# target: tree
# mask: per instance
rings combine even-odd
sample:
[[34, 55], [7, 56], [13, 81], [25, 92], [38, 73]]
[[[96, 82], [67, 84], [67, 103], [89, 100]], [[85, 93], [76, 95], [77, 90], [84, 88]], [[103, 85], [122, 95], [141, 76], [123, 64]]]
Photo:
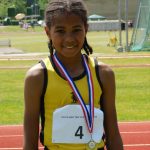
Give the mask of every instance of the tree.
[[25, 8], [26, 0], [0, 0], [0, 17], [4, 17], [8, 16], [8, 12], [7, 11], [9, 7], [14, 7], [16, 9], [16, 13], [21, 13], [19, 12], [25, 13], [26, 8], [25, 10]]
[[9, 0], [1, 0], [0, 3], [0, 17], [4, 17], [7, 16], [7, 11]]
[[38, 3], [41, 9], [45, 9], [46, 5], [47, 4], [49, 0], [38, 0]]
[[36, 0], [26, 0], [26, 4], [28, 8], [29, 7], [36, 2], [34, 1]]
[[13, 3], [16, 9], [16, 12], [19, 13], [25, 13], [26, 11], [26, 6], [25, 8], [26, 2], [26, 0], [13, 0]]

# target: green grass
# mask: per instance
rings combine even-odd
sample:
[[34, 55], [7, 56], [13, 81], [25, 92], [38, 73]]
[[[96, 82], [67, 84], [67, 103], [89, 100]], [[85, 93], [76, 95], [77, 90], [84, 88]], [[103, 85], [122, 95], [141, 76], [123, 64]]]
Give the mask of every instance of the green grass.
[[[116, 58], [118, 59], [114, 58], [116, 59], [112, 58], [99, 58], [99, 61], [101, 61], [109, 65], [140, 65], [149, 64], [150, 60], [150, 58]], [[12, 60], [14, 59], [6, 60], [1, 60], [0, 63], [0, 67], [6, 67], [4, 66], [8, 67], [9, 65], [9, 67], [13, 66], [11, 67], [19, 66], [17, 67], [22, 66], [24, 66], [29, 67], [33, 65], [43, 58], [47, 56], [42, 56], [41, 58], [37, 58], [37, 60]]]
[[1, 81], [0, 88], [0, 112], [1, 116], [0, 120], [0, 124], [18, 124], [22, 123], [23, 113], [23, 88], [24, 78], [26, 70], [19, 70], [16, 69], [12, 70], [0, 70], [0, 77]]
[[115, 68], [114, 71], [115, 71], [116, 79], [116, 85], [117, 93], [116, 91], [117, 108], [118, 116], [119, 120], [124, 121], [150, 120], [150, 76], [150, 69], [148, 68], [125, 68], [123, 69], [119, 68]]
[[[0, 29], [0, 33], [8, 34], [6, 33], [10, 34], [15, 32], [16, 34], [16, 32], [19, 33], [25, 33], [29, 32], [23, 29], [19, 27], [21, 26], [4, 26], [2, 27], [1, 25]], [[41, 29], [43, 28], [39, 26], [38, 25], [35, 29], [36, 32], [41, 31], [43, 31]], [[32, 29], [29, 29], [29, 31], [32, 31]]]
[[107, 64], [112, 65], [138, 65], [149, 64], [150, 60], [150, 58], [99, 58], [99, 61], [101, 61]]
[[1, 60], [0, 63], [0, 67], [16, 67], [14, 66], [18, 67], [22, 67], [20, 66], [24, 67], [25, 66], [30, 67], [35, 64], [38, 63], [38, 60]]
[[[116, 102], [118, 117], [119, 121], [133, 121], [150, 120], [150, 71], [149, 67], [145, 68], [113, 68], [116, 76]], [[23, 112], [24, 108], [23, 103], [23, 93], [24, 79], [27, 69], [0, 69], [0, 77], [1, 81], [0, 88], [0, 112], [1, 116], [0, 120], [0, 124], [22, 124], [23, 120]], [[48, 52], [47, 43], [46, 45], [47, 39], [42, 27], [36, 27], [35, 32], [31, 31], [25, 31], [15, 26], [13, 27], [12, 26], [8, 27], [0, 28], [0, 32], [1, 34], [0, 39], [10, 38], [12, 43], [12, 47], [23, 50], [24, 53], [31, 52]], [[87, 35], [89, 43], [93, 46], [94, 52], [97, 52], [104, 56], [108, 55], [124, 56], [139, 55], [149, 55], [149, 52], [130, 52], [120, 53], [116, 52], [115, 48], [106, 46], [108, 42], [110, 34], [114, 34], [115, 33], [103, 32], [88, 32], [88, 35]], [[134, 64], [132, 65], [145, 64], [149, 64], [150, 58], [146, 58], [142, 57], [143, 58], [100, 58], [99, 60], [110, 65], [127, 65]], [[32, 66], [38, 62], [38, 60], [17, 60], [10, 59], [6, 60], [0, 60], [0, 67], [17, 67], [24, 66], [28, 68]], [[39, 61], [43, 56], [38, 57]], [[123, 32], [123, 36], [125, 37], [125, 32]], [[130, 38], [132, 32], [130, 30]], [[116, 33], [118, 37], [118, 33], [116, 32]], [[125, 38], [122, 39], [125, 41]]]
[[0, 39], [10, 39], [11, 41], [12, 47], [19, 49], [26, 53], [27, 52], [48, 52], [47, 43], [48, 39], [44, 31], [43, 27], [35, 27], [35, 31], [30, 30], [28, 31], [22, 29], [18, 26], [7, 26], [9, 27], [0, 28], [1, 35]]
[[[3, 39], [10, 39], [12, 44], [12, 47], [20, 49], [24, 52], [48, 52], [47, 43], [48, 39], [46, 35], [43, 27], [35, 27], [35, 31], [29, 30], [30, 31], [26, 31], [22, 29], [18, 26], [10, 26], [6, 27], [1, 27], [0, 29], [1, 37], [0, 35], [0, 40]], [[115, 47], [108, 47], [107, 45], [109, 41], [110, 37], [116, 35], [117, 39], [119, 39], [119, 32], [117, 31], [111, 31], [113, 32], [107, 31], [103, 31], [99, 32], [88, 32], [87, 34], [87, 38], [89, 43], [92, 47], [94, 51], [102, 54], [115, 54], [120, 55], [140, 54], [136, 52], [124, 53], [119, 53], [117, 52]], [[122, 31], [122, 38], [123, 44], [125, 47], [125, 31]], [[129, 30], [129, 42], [130, 42], [132, 34], [132, 30]], [[149, 52], [142, 52], [142, 54], [146, 54]]]
[[[116, 76], [116, 90], [117, 88], [116, 97], [116, 102], [118, 117], [119, 121], [131, 121], [150, 120], [150, 104], [149, 100], [150, 96], [150, 78], [149, 73], [150, 75], [150, 69], [148, 68], [113, 68], [114, 71]], [[0, 124], [21, 124], [23, 120], [23, 91], [24, 77], [27, 70], [28, 69], [1, 69], [0, 72], [1, 83], [0, 90], [1, 91], [0, 96], [0, 113], [1, 115]], [[9, 65], [9, 66], [13, 66], [22, 62], [18, 61], [17, 63]], [[28, 65], [33, 65], [34, 61], [28, 62], [29, 61], [26, 62], [30, 64]]]

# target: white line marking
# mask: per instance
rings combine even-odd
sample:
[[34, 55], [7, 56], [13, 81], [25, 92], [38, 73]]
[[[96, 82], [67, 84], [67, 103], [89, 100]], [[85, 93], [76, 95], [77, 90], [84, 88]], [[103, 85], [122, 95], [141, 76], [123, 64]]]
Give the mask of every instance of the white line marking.
[[[23, 148], [0, 148], [0, 150], [23, 150]], [[39, 149], [43, 149], [43, 147], [39, 147]]]
[[136, 132], [132, 131], [131, 132], [129, 131], [130, 132], [127, 131], [125, 132], [123, 131], [119, 133], [124, 134], [150, 134], [150, 131], [134, 131]]
[[1, 128], [6, 127], [23, 127], [23, 125], [0, 125], [0, 127], [3, 127]]
[[136, 123], [137, 124], [146, 123], [150, 123], [150, 121], [136, 121], [138, 122], [134, 121], [133, 122], [131, 121], [127, 122], [117, 122], [120, 124], [131, 124]]
[[[132, 131], [124, 131], [126, 132], [123, 131], [119, 133], [124, 134], [150, 134], [150, 131], [134, 131], [136, 132]], [[20, 134], [17, 135], [17, 134], [12, 135], [8, 134], [10, 135], [0, 135], [0, 139], [1, 138], [5, 137], [3, 138], [7, 137], [5, 138], [10, 137], [22, 137], [24, 135]]]
[[[122, 146], [127, 147], [138, 147], [136, 146], [140, 147], [144, 147], [147, 146], [145, 147], [150, 146], [150, 144], [126, 144]], [[22, 150], [24, 148], [0, 148], [0, 150]], [[39, 147], [39, 149], [42, 149], [44, 147]]]
[[137, 147], [138, 146], [139, 147], [150, 146], [150, 144], [125, 144], [124, 147]]
[[24, 148], [0, 148], [0, 150], [22, 150]]
[[22, 137], [24, 135], [1, 135], [0, 138], [5, 138], [18, 137]]
[[[125, 121], [121, 121], [117, 123], [122, 124], [132, 124], [136, 123], [137, 124], [146, 123], [150, 123], [150, 121], [131, 121], [127, 122]], [[21, 124], [19, 125], [0, 125], [0, 127], [23, 127], [23, 125]]]

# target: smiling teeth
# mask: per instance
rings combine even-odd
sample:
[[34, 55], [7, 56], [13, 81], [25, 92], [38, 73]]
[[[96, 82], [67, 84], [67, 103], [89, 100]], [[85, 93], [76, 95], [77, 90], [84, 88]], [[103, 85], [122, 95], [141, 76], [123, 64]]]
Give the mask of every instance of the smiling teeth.
[[68, 46], [65, 48], [73, 48], [75, 46]]

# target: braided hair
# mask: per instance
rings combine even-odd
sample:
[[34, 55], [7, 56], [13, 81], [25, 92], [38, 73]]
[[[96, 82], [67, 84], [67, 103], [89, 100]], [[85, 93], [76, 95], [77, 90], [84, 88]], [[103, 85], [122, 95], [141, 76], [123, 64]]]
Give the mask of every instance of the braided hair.
[[[48, 5], [45, 11], [45, 22], [47, 27], [50, 28], [51, 28], [53, 20], [54, 17], [65, 12], [73, 13], [79, 16], [82, 20], [85, 26], [87, 26], [87, 11], [85, 6], [82, 0], [51, 0]], [[87, 39], [85, 36], [85, 42], [84, 40], [83, 48], [85, 51], [87, 55], [92, 54], [93, 52], [93, 51], [92, 47], [88, 44]], [[53, 53], [53, 51], [54, 49], [52, 45], [52, 41], [50, 40], [48, 44], [48, 45], [50, 52], [51, 56]]]

